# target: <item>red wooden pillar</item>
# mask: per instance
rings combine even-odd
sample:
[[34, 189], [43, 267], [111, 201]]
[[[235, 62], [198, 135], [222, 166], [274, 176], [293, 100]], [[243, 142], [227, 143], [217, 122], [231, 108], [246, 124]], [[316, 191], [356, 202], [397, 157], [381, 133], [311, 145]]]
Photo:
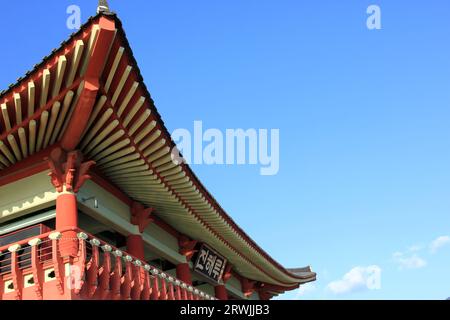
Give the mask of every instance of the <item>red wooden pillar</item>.
[[192, 279], [190, 267], [189, 262], [196, 251], [195, 248], [197, 241], [191, 240], [186, 236], [180, 235], [178, 240], [179, 248], [179, 253], [187, 258], [185, 263], [181, 263], [176, 266], [176, 270], [177, 278], [187, 284], [192, 286]]
[[255, 287], [256, 281], [252, 281], [246, 278], [242, 277], [241, 280], [241, 285], [243, 294], [248, 298], [255, 292]]
[[130, 235], [127, 238], [127, 251], [132, 255], [141, 260], [145, 260], [144, 245], [142, 234], [146, 228], [153, 220], [152, 214], [154, 210], [153, 208], [146, 208], [142, 205], [136, 202], [131, 205], [130, 212], [131, 210], [130, 222], [138, 227], [139, 233]]
[[[146, 208], [142, 205], [136, 202], [131, 205], [130, 212], [130, 222], [137, 227], [138, 231], [136, 234], [130, 234], [127, 238], [127, 252], [141, 261], [145, 261], [145, 256], [144, 243], [142, 235], [146, 228], [153, 220], [152, 214], [153, 210], [152, 208]], [[150, 296], [150, 283], [148, 289], [145, 289], [146, 282], [150, 280], [149, 276], [143, 267], [136, 266], [135, 273], [136, 271], [135, 278], [140, 281], [135, 281], [133, 285], [133, 293], [132, 298], [137, 299], [141, 298], [144, 299], [148, 298], [155, 299], [159, 299], [159, 290], [156, 286], [158, 281], [156, 277], [153, 280], [153, 288]], [[135, 287], [137, 283], [139, 287]], [[148, 292], [144, 292], [145, 290], [149, 290]], [[141, 295], [143, 291], [145, 295]]]
[[178, 279], [183, 282], [189, 285], [192, 285], [192, 279], [191, 274], [190, 267], [188, 263], [181, 263], [176, 266], [176, 274]]
[[225, 301], [229, 299], [228, 293], [225, 285], [231, 277], [232, 275], [232, 265], [228, 263], [226, 267], [222, 276], [222, 280], [223, 284], [222, 284], [215, 286], [215, 295], [217, 299]]
[[78, 227], [78, 218], [77, 199], [76, 194], [84, 183], [89, 177], [88, 172], [91, 166], [95, 164], [95, 161], [82, 162], [82, 154], [78, 151], [65, 152], [59, 148], [55, 148], [46, 159], [49, 165], [51, 181], [58, 193], [56, 204], [56, 229], [62, 232], [62, 237], [59, 243], [60, 249], [60, 253], [62, 257], [76, 257], [78, 250], [78, 240], [76, 234], [76, 230], [70, 231], [66, 229], [72, 228], [75, 229]]
[[145, 260], [144, 245], [143, 239], [141, 235], [129, 235], [127, 238], [127, 252], [133, 256], [141, 260]]
[[[56, 229], [61, 230], [69, 228], [78, 228], [78, 216], [77, 201], [76, 194], [72, 192], [66, 192], [58, 194], [56, 201]], [[78, 246], [77, 235], [76, 231], [67, 231], [62, 233], [62, 237], [60, 241], [60, 248], [61, 256], [64, 257], [68, 256], [71, 257], [76, 257], [78, 250]]]
[[215, 295], [217, 299], [226, 301], [227, 299], [228, 301], [228, 295], [227, 290], [224, 284], [220, 285], [215, 286]]

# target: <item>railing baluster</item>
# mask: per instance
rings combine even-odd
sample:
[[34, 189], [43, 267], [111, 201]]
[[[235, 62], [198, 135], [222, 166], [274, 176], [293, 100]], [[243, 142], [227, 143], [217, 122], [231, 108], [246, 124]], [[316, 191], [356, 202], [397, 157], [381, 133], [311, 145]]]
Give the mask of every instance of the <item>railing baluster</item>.
[[98, 286], [99, 259], [99, 248], [100, 242], [96, 239], [92, 239], [90, 242], [92, 246], [92, 253], [91, 258], [86, 267], [87, 287], [87, 294], [89, 298], [92, 298], [97, 290]]
[[188, 300], [187, 289], [187, 285], [184, 283], [181, 284], [182, 292], [181, 290], [182, 296], [182, 300]]
[[131, 299], [134, 300], [140, 300], [143, 287], [143, 273], [145, 272], [142, 267], [142, 263], [140, 260], [136, 260], [133, 264], [134, 264], [133, 271], [133, 280], [131, 292]]
[[174, 286], [173, 281], [175, 280], [171, 277], [169, 277], [168, 280], [169, 284], [168, 285], [168, 300], [175, 300]]
[[167, 288], [166, 281], [167, 275], [165, 273], [161, 273], [160, 280], [161, 278], [160, 300], [167, 300]]
[[14, 295], [16, 300], [20, 300], [22, 299], [22, 295], [23, 281], [22, 273], [19, 266], [18, 252], [21, 248], [21, 246], [17, 244], [15, 245], [10, 246], [8, 250], [11, 252], [11, 270], [12, 278], [14, 289]]
[[151, 295], [152, 290], [151, 286], [149, 270], [150, 270], [150, 266], [146, 265], [144, 268], [145, 273], [144, 274], [143, 287], [143, 291], [141, 297], [142, 300], [149, 300]]
[[88, 235], [84, 232], [80, 232], [76, 235], [78, 240], [78, 249], [76, 263], [70, 257], [69, 260], [72, 264], [70, 270], [71, 275], [65, 275], [70, 277], [71, 289], [73, 289], [74, 294], [78, 295], [81, 294], [81, 291], [85, 292], [89, 290], [89, 288], [84, 287], [86, 274], [87, 255], [86, 240], [88, 239]]
[[102, 265], [99, 270], [99, 285], [100, 289], [98, 294], [98, 298], [101, 300], [107, 299], [110, 293], [110, 287], [111, 271], [112, 273], [111, 266], [111, 257], [110, 253], [112, 250], [111, 246], [105, 244], [102, 248], [103, 253], [102, 256], [103, 258]]
[[131, 299], [130, 298], [131, 290], [131, 284], [133, 277], [133, 266], [131, 262], [132, 261], [132, 257], [130, 256], [126, 256], [125, 259], [125, 274], [123, 275], [122, 282], [121, 291], [122, 299], [127, 300]]
[[62, 260], [59, 249], [59, 239], [61, 239], [61, 233], [59, 232], [55, 232], [49, 235], [49, 237], [52, 243], [52, 262], [54, 270], [55, 277], [57, 282], [56, 284], [59, 292], [62, 296], [64, 293], [64, 286], [63, 282], [64, 280]]
[[177, 280], [175, 281], [176, 289], [176, 300], [182, 300], [181, 286], [180, 286], [181, 284], [179, 280]]
[[39, 255], [39, 246], [42, 242], [42, 240], [38, 238], [29, 241], [28, 243], [31, 247], [31, 265], [33, 277], [34, 284], [34, 288], [36, 295], [39, 300], [43, 300], [43, 293], [42, 289], [43, 279], [43, 270]]
[[120, 300], [121, 296], [121, 289], [122, 267], [122, 252], [118, 250], [116, 250], [112, 253], [115, 255], [115, 263], [114, 270], [113, 274], [111, 278], [111, 282], [112, 298], [115, 300]]
[[194, 289], [194, 300], [200, 300], [199, 294], [199, 290], [198, 289]]
[[195, 300], [194, 297], [194, 293], [193, 295], [194, 288], [191, 286], [189, 286], [188, 289], [188, 300]]
[[159, 300], [159, 285], [157, 276], [153, 276], [152, 281], [152, 289], [151, 300]]

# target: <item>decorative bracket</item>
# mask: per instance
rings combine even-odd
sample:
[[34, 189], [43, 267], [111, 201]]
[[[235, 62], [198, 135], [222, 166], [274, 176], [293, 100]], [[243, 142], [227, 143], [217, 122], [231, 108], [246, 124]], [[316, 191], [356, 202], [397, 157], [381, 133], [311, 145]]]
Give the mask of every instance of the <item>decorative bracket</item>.
[[153, 211], [154, 213], [154, 208], [146, 208], [142, 205], [139, 203], [135, 202], [132, 204], [131, 211], [131, 217], [130, 221], [133, 225], [137, 225], [139, 228], [139, 233], [143, 233], [146, 228], [150, 223], [154, 222], [154, 218], [152, 216]]
[[229, 263], [228, 262], [223, 273], [222, 280], [224, 284], [228, 282], [232, 275], [232, 265]]
[[55, 148], [51, 153], [49, 157], [44, 159], [48, 162], [51, 171], [49, 174], [52, 183], [58, 192], [68, 191], [71, 192], [78, 192], [82, 185], [92, 177], [88, 173], [90, 169], [95, 163], [95, 161], [82, 162], [82, 154], [78, 151], [73, 151], [66, 153], [60, 148]]
[[197, 245], [198, 241], [194, 240], [190, 240], [190, 238], [186, 236], [182, 235], [180, 235], [178, 240], [179, 248], [179, 253], [184, 256], [186, 257], [187, 261], [191, 260], [193, 256], [198, 250], [195, 250], [195, 246]]
[[255, 290], [255, 287], [256, 281], [252, 281], [245, 278], [244, 277], [241, 281], [242, 289], [243, 294], [247, 297], [251, 296]]

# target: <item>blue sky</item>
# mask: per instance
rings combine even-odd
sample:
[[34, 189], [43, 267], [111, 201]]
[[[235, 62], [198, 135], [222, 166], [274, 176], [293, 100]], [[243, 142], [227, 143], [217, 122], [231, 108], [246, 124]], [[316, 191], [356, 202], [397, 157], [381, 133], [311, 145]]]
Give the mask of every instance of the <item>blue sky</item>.
[[[450, 297], [450, 246], [445, 236], [450, 236], [450, 18], [450, 4], [447, 0], [411, 1], [352, 0], [347, 1], [249, 0], [205, 1], [116, 1], [109, 2], [121, 19], [148, 87], [169, 130], [180, 128], [192, 129], [194, 120], [202, 120], [204, 128], [274, 128], [280, 130], [280, 172], [274, 176], [260, 176], [258, 166], [216, 166], [194, 165], [193, 169], [227, 212], [265, 249], [277, 260], [289, 267], [311, 265], [318, 274], [318, 281], [301, 292], [292, 292], [283, 297], [289, 299], [443, 299]], [[28, 1], [25, 7], [9, 1], [0, 3], [0, 33], [7, 44], [0, 52], [0, 88], [5, 88], [47, 54], [73, 31], [66, 29], [67, 5], [80, 5], [83, 22], [95, 12], [96, 0], [68, 1]], [[374, 3], [381, 8], [382, 30], [368, 30], [366, 8]], [[381, 268], [381, 288], [373, 291], [366, 286], [369, 266]], [[430, 245], [440, 237], [439, 248], [433, 251]]]

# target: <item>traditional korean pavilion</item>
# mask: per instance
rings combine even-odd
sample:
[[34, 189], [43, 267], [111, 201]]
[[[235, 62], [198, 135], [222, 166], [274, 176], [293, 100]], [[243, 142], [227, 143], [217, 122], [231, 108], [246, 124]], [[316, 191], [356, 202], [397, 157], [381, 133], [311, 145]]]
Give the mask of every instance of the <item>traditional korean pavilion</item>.
[[187, 164], [172, 160], [171, 152], [175, 146], [156, 108], [143, 80], [119, 18], [109, 11], [106, 1], [101, 1], [97, 15], [93, 17], [59, 47], [0, 95], [0, 300], [60, 299], [65, 300], [91, 299], [142, 300], [268, 299], [316, 279], [310, 267], [288, 270], [275, 261], [236, 224], [204, 187]]

